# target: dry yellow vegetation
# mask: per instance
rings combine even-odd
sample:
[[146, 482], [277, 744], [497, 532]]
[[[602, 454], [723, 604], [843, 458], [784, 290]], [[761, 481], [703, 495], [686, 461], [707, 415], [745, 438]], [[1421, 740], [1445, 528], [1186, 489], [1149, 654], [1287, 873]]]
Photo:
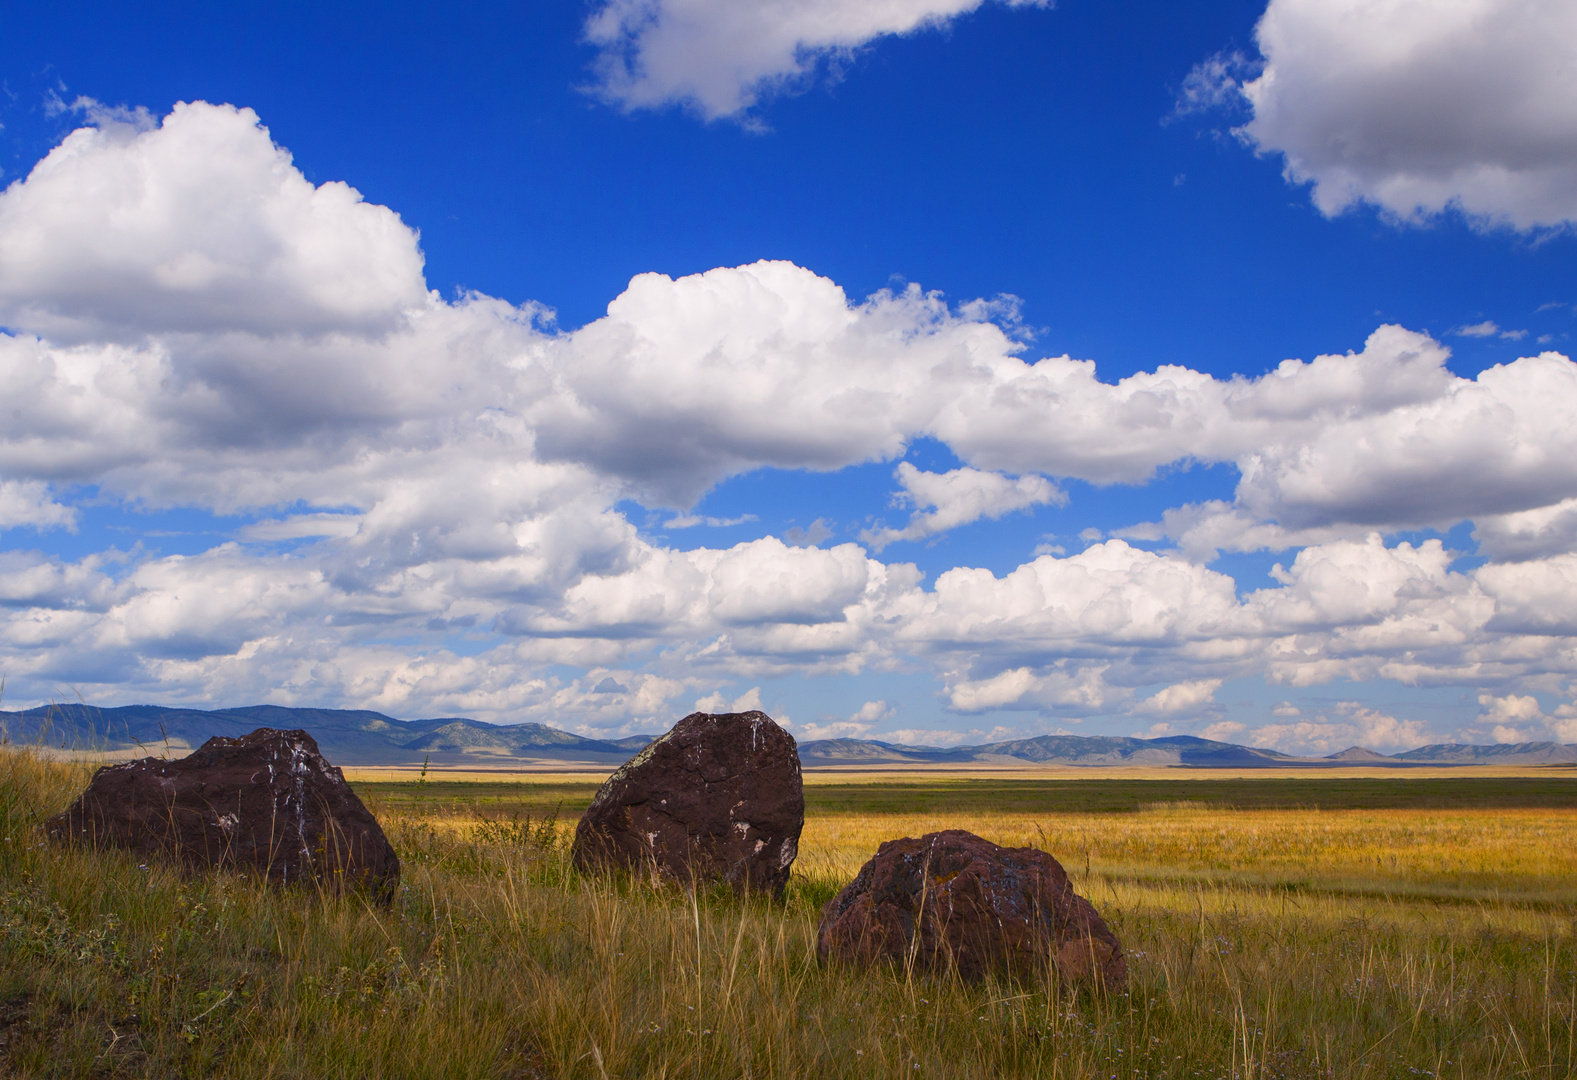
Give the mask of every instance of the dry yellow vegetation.
[[1057, 855], [1074, 875], [1099, 890], [1112, 881], [1273, 885], [1286, 890], [1416, 898], [1435, 897], [1570, 905], [1577, 902], [1577, 810], [1554, 809], [1440, 810], [1229, 810], [1185, 803], [1124, 814], [1066, 814], [1034, 818], [1007, 810], [985, 810], [969, 814], [821, 815], [807, 821], [801, 857], [805, 870], [848, 879], [884, 838], [962, 827], [1002, 845], [1040, 847]]
[[[191, 877], [112, 854], [40, 847], [37, 821], [65, 804], [86, 779], [85, 770], [8, 750], [0, 761], [0, 1062], [18, 1076], [455, 1077], [1067, 1077], [1136, 1078], [1557, 1077], [1575, 1074], [1577, 809], [1562, 781], [1407, 788], [1406, 782], [1200, 785], [1177, 790], [1098, 784], [849, 784], [812, 787], [801, 862], [785, 903], [663, 892], [574, 874], [565, 857], [565, 832], [595, 784], [399, 783], [362, 786], [404, 861], [404, 884], [392, 911], [219, 875]], [[1067, 992], [1052, 983], [983, 983], [819, 967], [812, 947], [817, 911], [882, 839], [964, 826], [1000, 842], [1048, 846], [1122, 937], [1131, 956], [1130, 990], [1119, 997]]]

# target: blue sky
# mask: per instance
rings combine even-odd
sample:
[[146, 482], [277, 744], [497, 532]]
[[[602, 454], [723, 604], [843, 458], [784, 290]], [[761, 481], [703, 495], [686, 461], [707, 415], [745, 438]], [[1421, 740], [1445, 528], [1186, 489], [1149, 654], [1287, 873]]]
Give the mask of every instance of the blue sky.
[[10, 11], [0, 50], [0, 368], [14, 404], [0, 413], [0, 663], [8, 706], [58, 699], [372, 707], [403, 717], [460, 714], [614, 734], [659, 729], [696, 706], [762, 705], [803, 738], [837, 733], [944, 742], [1046, 732], [1201, 733], [1300, 751], [1577, 736], [1571, 606], [1577, 595], [1574, 221], [1577, 217], [1577, 15], [1553, 0], [1465, 0], [1426, 18], [1405, 1], [1168, 4], [611, 0], [605, 3], [449, 8], [71, 5]]

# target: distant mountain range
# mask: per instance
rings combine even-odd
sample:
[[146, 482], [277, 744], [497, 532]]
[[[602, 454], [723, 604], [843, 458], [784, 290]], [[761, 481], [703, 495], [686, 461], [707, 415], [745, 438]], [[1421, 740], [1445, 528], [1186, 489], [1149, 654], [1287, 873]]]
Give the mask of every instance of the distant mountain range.
[[[575, 763], [615, 767], [655, 737], [642, 734], [616, 740], [591, 739], [540, 724], [496, 725], [465, 718], [400, 721], [372, 711], [295, 708], [265, 705], [211, 711], [146, 705], [102, 709], [80, 705], [57, 705], [17, 712], [0, 712], [0, 731], [12, 741], [82, 749], [169, 751], [181, 755], [214, 735], [237, 736], [261, 726], [309, 730], [331, 762], [349, 765], [416, 765], [426, 760], [441, 766], [501, 767]], [[1127, 765], [1239, 768], [1470, 765], [1577, 764], [1577, 745], [1543, 742], [1491, 745], [1435, 744], [1388, 756], [1357, 746], [1326, 757], [1298, 757], [1270, 750], [1188, 736], [1149, 739], [1106, 736], [1047, 735], [1033, 738], [959, 747], [914, 746], [859, 739], [812, 740], [798, 744], [801, 760], [806, 767], [1063, 764], [1084, 766]]]
[[1325, 757], [1300, 757], [1265, 749], [1188, 736], [1175, 736], [1152, 739], [1100, 736], [1047, 735], [1028, 739], [947, 748], [901, 745], [871, 740], [841, 739], [800, 743], [801, 760], [806, 766], [1008, 764], [1036, 763], [1088, 766], [1117, 765], [1180, 766], [1221, 768], [1332, 767], [1370, 766], [1399, 768], [1434, 764], [1550, 764], [1577, 763], [1577, 745], [1543, 742], [1495, 745], [1436, 744], [1389, 756], [1357, 746]]
[[575, 762], [616, 767], [653, 737], [639, 736], [617, 740], [594, 740], [540, 724], [496, 725], [465, 718], [400, 721], [373, 711], [297, 708], [263, 705], [213, 711], [145, 705], [103, 708], [74, 705], [55, 705], [18, 712], [0, 712], [0, 724], [13, 742], [42, 742], [55, 747], [115, 750], [146, 748], [149, 754], [184, 753], [215, 735], [235, 737], [260, 727], [307, 729], [332, 763], [354, 765], [415, 764], [503, 766], [536, 762]]

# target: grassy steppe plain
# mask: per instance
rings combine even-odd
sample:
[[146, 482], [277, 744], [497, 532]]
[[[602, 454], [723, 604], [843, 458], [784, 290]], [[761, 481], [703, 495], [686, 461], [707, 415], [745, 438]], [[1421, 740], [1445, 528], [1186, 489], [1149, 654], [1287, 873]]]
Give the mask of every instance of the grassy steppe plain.
[[[797, 874], [785, 903], [685, 895], [581, 878], [566, 864], [566, 833], [597, 786], [589, 780], [358, 782], [404, 861], [404, 886], [392, 911], [222, 875], [191, 877], [116, 854], [53, 851], [40, 845], [36, 823], [68, 802], [87, 780], [88, 768], [6, 750], [0, 762], [0, 1068], [18, 1076], [531, 1077], [1564, 1077], [1577, 1075], [1577, 779], [1553, 771], [1505, 777], [1151, 780], [1030, 778], [812, 782]], [[1124, 940], [1132, 969], [1128, 994], [1104, 997], [1045, 985], [908, 977], [901, 968], [859, 972], [817, 966], [813, 938], [817, 912], [883, 839], [963, 826], [1001, 843], [1042, 845], [1058, 857]]]

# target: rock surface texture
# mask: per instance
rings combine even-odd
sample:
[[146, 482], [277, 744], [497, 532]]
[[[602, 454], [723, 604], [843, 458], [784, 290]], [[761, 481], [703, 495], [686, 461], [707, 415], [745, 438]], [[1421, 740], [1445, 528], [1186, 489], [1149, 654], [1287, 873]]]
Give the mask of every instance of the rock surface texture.
[[976, 979], [993, 970], [1032, 976], [1051, 966], [1068, 982], [1093, 981], [1118, 991], [1126, 982], [1126, 965], [1119, 942], [1089, 902], [1075, 893], [1061, 865], [1046, 852], [1028, 848], [1004, 848], [959, 829], [884, 842], [854, 880], [824, 907], [817, 933], [820, 960], [868, 964], [884, 958], [934, 971], [954, 964], [962, 977]]
[[280, 884], [311, 883], [336, 891], [362, 887], [384, 902], [391, 901], [399, 878], [399, 861], [379, 825], [305, 731], [262, 728], [238, 738], [213, 737], [184, 759], [146, 758], [98, 769], [86, 790], [70, 808], [45, 822], [46, 834], [55, 841], [115, 847], [174, 859], [192, 868], [227, 867], [255, 869]]
[[571, 855], [581, 870], [624, 869], [682, 885], [727, 882], [736, 892], [765, 891], [780, 896], [788, 879], [803, 824], [804, 804], [801, 770], [795, 740], [765, 713], [753, 712], [726, 714], [693, 713], [643, 750], [607, 779], [578, 825]]

